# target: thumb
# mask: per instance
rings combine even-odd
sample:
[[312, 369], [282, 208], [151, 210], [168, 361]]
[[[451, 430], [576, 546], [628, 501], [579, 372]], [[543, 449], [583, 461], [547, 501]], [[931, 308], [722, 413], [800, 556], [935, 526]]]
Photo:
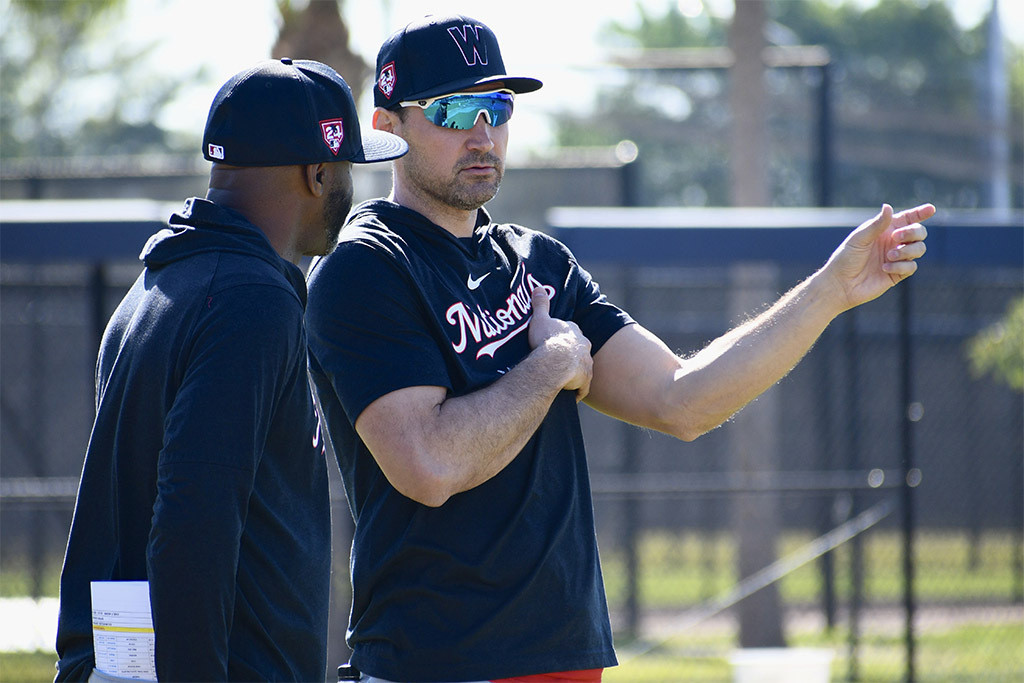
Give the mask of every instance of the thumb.
[[888, 204], [883, 204], [879, 213], [869, 221], [862, 224], [858, 230], [867, 241], [872, 241], [892, 224], [893, 208]]
[[550, 317], [549, 313], [550, 301], [544, 287], [536, 287], [531, 294], [531, 302], [534, 316]]

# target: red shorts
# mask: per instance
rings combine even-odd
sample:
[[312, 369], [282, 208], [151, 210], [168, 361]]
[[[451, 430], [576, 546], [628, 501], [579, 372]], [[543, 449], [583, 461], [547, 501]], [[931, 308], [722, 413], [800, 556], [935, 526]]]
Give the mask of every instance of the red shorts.
[[592, 669], [590, 670], [582, 670], [543, 674], [532, 675], [495, 680], [490, 683], [600, 683], [603, 671], [603, 669]]

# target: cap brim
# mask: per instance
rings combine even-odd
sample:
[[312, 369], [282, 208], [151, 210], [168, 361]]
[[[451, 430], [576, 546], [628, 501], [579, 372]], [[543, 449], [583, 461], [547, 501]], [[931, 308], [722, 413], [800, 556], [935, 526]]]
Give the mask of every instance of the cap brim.
[[503, 89], [507, 89], [517, 94], [532, 92], [542, 88], [542, 81], [530, 77], [503, 75], [497, 75], [478, 79], [469, 79], [445, 83], [407, 97], [404, 101], [414, 101], [463, 91], [473, 87], [492, 84]]
[[408, 150], [408, 145], [405, 140], [398, 136], [388, 132], [371, 129], [362, 132], [362, 155], [349, 160], [355, 163], [367, 163], [387, 161], [402, 157]]

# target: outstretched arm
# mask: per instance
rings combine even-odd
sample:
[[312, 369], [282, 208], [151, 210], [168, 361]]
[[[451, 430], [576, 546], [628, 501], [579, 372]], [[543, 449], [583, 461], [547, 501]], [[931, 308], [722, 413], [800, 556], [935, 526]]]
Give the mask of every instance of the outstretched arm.
[[917, 270], [916, 260], [925, 253], [926, 228], [920, 223], [935, 214], [934, 206], [927, 204], [894, 215], [891, 207], [885, 204], [879, 214], [852, 231], [822, 268], [791, 290], [766, 311], [725, 334], [691, 357], [682, 358], [671, 352], [661, 340], [637, 324], [621, 329], [604, 345], [594, 358], [594, 374], [587, 402], [596, 409], [623, 420], [691, 440], [721, 424], [787, 374], [799, 361], [838, 314], [876, 298]]

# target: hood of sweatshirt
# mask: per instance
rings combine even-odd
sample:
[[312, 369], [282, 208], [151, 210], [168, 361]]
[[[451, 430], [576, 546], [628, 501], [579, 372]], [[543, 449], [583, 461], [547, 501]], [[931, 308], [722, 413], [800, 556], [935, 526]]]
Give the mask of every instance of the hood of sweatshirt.
[[182, 212], [173, 214], [168, 221], [168, 227], [150, 236], [139, 257], [148, 268], [158, 268], [191, 256], [207, 252], [236, 253], [258, 258], [268, 263], [284, 275], [298, 292], [305, 293], [304, 276], [298, 267], [284, 259], [276, 252], [263, 232], [237, 211], [220, 206], [203, 198], [192, 197], [186, 200]]

